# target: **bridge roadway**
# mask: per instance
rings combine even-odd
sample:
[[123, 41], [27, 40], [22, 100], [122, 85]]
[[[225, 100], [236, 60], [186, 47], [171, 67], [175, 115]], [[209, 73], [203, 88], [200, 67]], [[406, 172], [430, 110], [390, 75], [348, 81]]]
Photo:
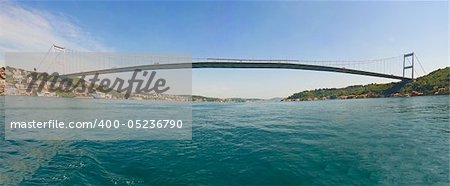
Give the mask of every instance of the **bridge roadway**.
[[393, 75], [351, 69], [335, 67], [315, 65], [303, 64], [290, 63], [266, 62], [193, 62], [191, 63], [183, 63], [161, 64], [144, 65], [136, 66], [124, 67], [107, 69], [88, 71], [84, 72], [74, 73], [65, 74], [65, 76], [76, 76], [102, 74], [106, 74], [128, 72], [134, 71], [135, 69], [146, 70], [155, 70], [174, 69], [197, 68], [247, 68], [270, 69], [287, 69], [306, 70], [321, 71], [343, 73], [360, 75], [378, 77], [393, 79], [404, 80], [411, 80], [411, 78]]

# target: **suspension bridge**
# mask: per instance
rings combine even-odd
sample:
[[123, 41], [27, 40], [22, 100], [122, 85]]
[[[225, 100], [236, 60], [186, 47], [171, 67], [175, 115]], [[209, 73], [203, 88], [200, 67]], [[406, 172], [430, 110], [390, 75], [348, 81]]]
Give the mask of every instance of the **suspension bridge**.
[[[416, 72], [414, 63], [418, 62], [424, 74], [426, 73], [416, 55], [412, 53], [386, 58], [367, 60], [330, 60], [326, 61], [310, 60], [270, 59], [251, 59], [229, 58], [194, 58], [179, 56], [169, 56], [127, 54], [79, 52], [59, 46], [53, 45], [42, 60], [35, 69], [35, 71], [46, 72], [58, 72], [63, 75], [68, 76], [84, 76], [99, 74], [106, 74], [130, 72], [137, 70], [156, 70], [202, 68], [232, 68], [255, 69], [283, 69], [306, 70], [353, 74], [367, 76], [395, 79], [405, 81], [413, 80]], [[43, 71], [45, 64], [47, 62], [47, 68]]]

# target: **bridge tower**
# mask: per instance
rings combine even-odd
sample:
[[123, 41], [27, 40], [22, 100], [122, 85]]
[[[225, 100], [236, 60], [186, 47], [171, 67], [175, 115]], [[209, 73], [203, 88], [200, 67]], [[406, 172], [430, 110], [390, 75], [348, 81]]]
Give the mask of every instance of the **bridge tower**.
[[[403, 78], [405, 78], [405, 72], [409, 69], [411, 69], [411, 79], [414, 80], [414, 52], [407, 54], [404, 55], [403, 64]], [[409, 64], [406, 63], [409, 62]]]
[[54, 55], [53, 64], [56, 65], [61, 65], [62, 67], [61, 71], [62, 70], [63, 72], [61, 73], [65, 74], [66, 72], [66, 61], [65, 48], [61, 46], [55, 45], [55, 43], [52, 47], [52, 48]]

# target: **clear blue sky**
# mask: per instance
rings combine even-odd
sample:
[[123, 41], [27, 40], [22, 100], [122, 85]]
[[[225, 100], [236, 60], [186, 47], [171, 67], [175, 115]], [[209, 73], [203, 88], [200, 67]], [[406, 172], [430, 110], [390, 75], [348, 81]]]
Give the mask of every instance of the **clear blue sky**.
[[[77, 38], [79, 33], [89, 35], [85, 40], [95, 40], [95, 44], [106, 50], [127, 52], [146, 51], [160, 51], [189, 52], [194, 57], [214, 56], [244, 58], [283, 58], [325, 60], [342, 59], [346, 60], [359, 59], [370, 59], [401, 55], [413, 51], [418, 55], [427, 72], [449, 65], [448, 56], [449, 21], [448, 2], [444, 1], [440, 2], [99, 2], [64, 2], [41, 1], [12, 3], [16, 6], [47, 18], [51, 16], [60, 16], [77, 27], [71, 38]], [[392, 81], [385, 79], [365, 77], [353, 75], [306, 71], [282, 70], [272, 70], [200, 69], [193, 72], [193, 94], [217, 97], [257, 97], [261, 98], [284, 97], [301, 90], [330, 87], [341, 87], [349, 85]], [[0, 43], [4, 50], [8, 50], [7, 46], [14, 46], [4, 38]], [[49, 45], [43, 45], [41, 49], [34, 46], [33, 50], [45, 51]], [[74, 42], [79, 45], [89, 48], [89, 46]], [[63, 32], [54, 27], [56, 33]]]

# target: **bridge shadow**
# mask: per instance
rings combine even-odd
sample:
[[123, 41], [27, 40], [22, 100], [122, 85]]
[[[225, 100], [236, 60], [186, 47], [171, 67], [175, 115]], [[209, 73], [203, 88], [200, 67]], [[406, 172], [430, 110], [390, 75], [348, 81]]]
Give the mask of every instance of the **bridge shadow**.
[[402, 81], [395, 83], [393, 83], [393, 86], [385, 90], [383, 93], [385, 96], [388, 96], [392, 94], [398, 93], [402, 87], [403, 87], [412, 81], [410, 80], [402, 80]]

